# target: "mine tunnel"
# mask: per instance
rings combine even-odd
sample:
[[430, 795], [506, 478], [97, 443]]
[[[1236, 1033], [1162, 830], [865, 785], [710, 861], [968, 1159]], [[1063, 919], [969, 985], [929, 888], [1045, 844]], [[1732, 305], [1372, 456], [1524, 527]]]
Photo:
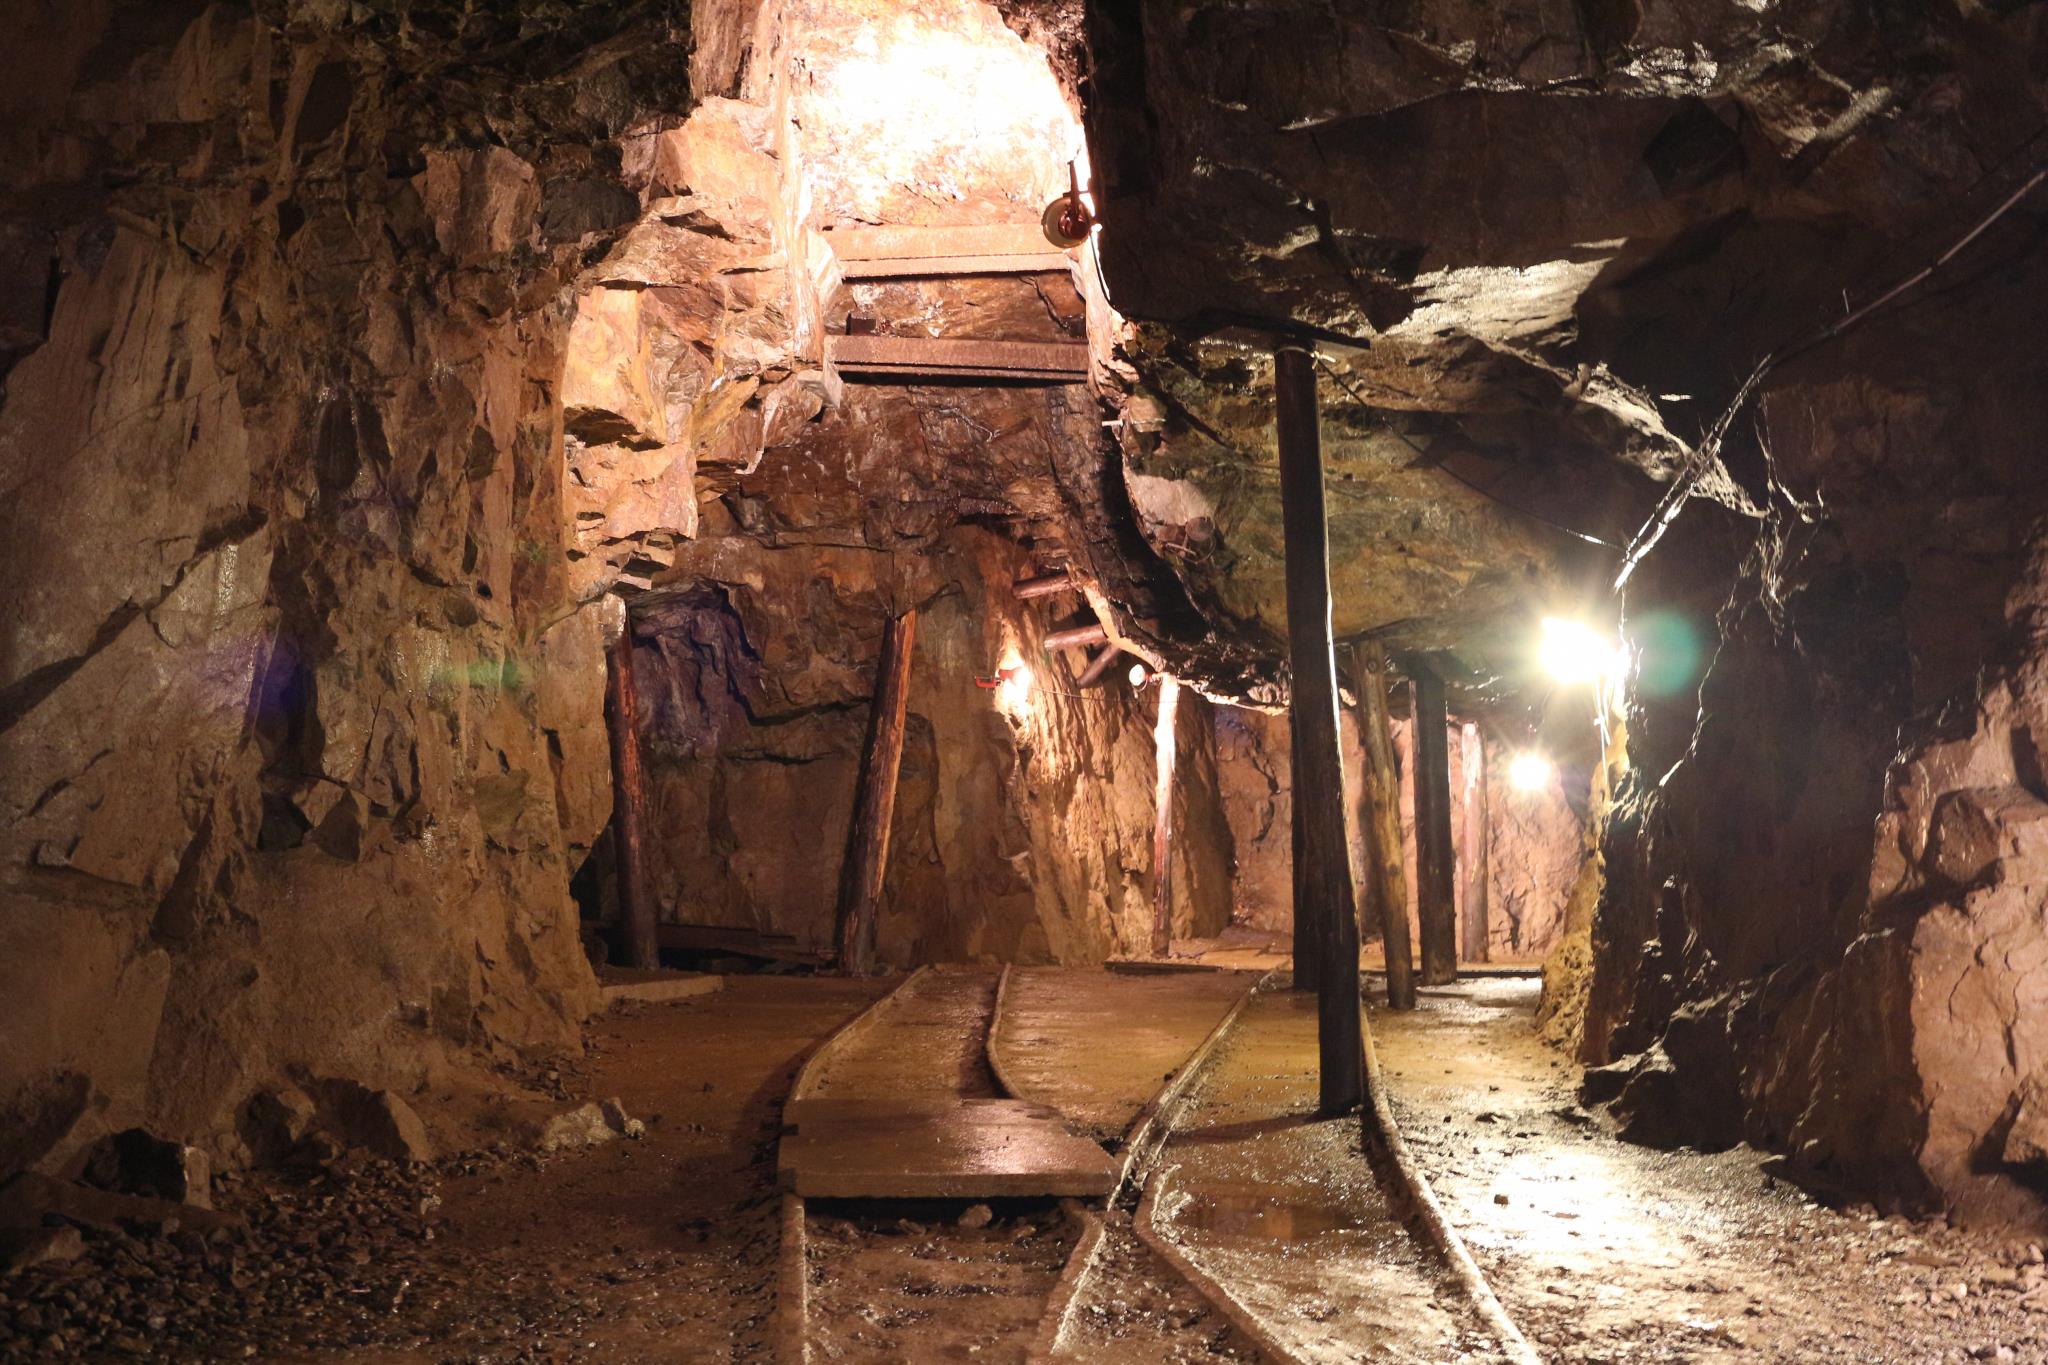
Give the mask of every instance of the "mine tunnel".
[[2047, 7], [2022, 0], [1417, 0], [1396, 4], [1213, 0], [16, 0], [0, 92], [0, 1361], [557, 1362], [2048, 1362], [2048, 519]]

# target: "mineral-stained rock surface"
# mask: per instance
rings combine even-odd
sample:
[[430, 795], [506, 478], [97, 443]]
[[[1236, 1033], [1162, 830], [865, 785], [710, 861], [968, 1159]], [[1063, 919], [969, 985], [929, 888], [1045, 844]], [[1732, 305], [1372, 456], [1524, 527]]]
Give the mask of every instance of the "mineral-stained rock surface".
[[599, 4], [541, 15], [440, 6], [113, 6], [35, 6], [10, 48], [1, 103], [9, 289], [33, 288], [8, 335], [0, 440], [0, 922], [0, 1088], [45, 1139], [9, 1159], [62, 1161], [101, 1134], [131, 1127], [233, 1147], [234, 1113], [250, 1092], [296, 1066], [384, 1085], [418, 1080], [453, 1047], [564, 1047], [595, 998], [567, 891], [571, 848], [594, 839], [605, 815], [603, 730], [590, 690], [599, 641], [593, 607], [578, 611], [565, 577], [559, 381], [577, 271], [652, 191], [618, 139], [687, 109], [680, 8]]
[[[302, 1141], [291, 1106], [252, 1121], [251, 1099], [350, 1084], [395, 1098], [460, 1058], [572, 1047], [595, 994], [568, 889], [610, 818], [602, 653], [634, 592], [655, 813], [678, 831], [654, 842], [655, 878], [670, 917], [829, 937], [833, 887], [883, 612], [924, 609], [884, 955], [1096, 958], [1137, 943], [1150, 892], [1151, 701], [1121, 683], [1071, 695], [1075, 668], [1038, 650], [1045, 629], [1095, 617], [1088, 598], [1020, 604], [1010, 580], [1070, 563], [1110, 610], [1152, 621], [1150, 552], [1098, 506], [1110, 449], [1088, 388], [849, 391], [822, 367], [823, 332], [862, 312], [891, 334], [1080, 339], [1087, 306], [1072, 268], [1039, 277], [844, 286], [820, 228], [870, 222], [1034, 224], [1080, 150], [1079, 125], [1042, 56], [974, 0], [888, 5], [471, 7], [427, 4], [39, 7], [16, 39], [0, 104], [6, 297], [0, 303], [0, 910], [0, 1031], [1, 1168], [70, 1172], [102, 1137], [134, 1127], [202, 1144], [231, 1165]], [[1205, 704], [1188, 702], [1177, 916], [1190, 934], [1224, 922], [1230, 869]], [[864, 52], [929, 85], [971, 64], [1011, 103], [1003, 122], [905, 123], [844, 78], [796, 81]], [[1014, 650], [1049, 686], [1008, 718], [978, 686]]]
[[[649, 877], [663, 919], [826, 942], [883, 622], [921, 613], [880, 948], [885, 959], [1095, 960], [1142, 944], [1150, 921], [1154, 689], [1127, 680], [1129, 659], [1181, 676], [1175, 933], [1287, 921], [1284, 593], [1269, 389], [1276, 343], [1317, 348], [1338, 632], [1433, 660], [1498, 772], [1531, 719], [1568, 714], [1580, 753], [1550, 791], [1487, 790], [1495, 957], [1554, 945], [1545, 1012], [1645, 1141], [1762, 1142], [1809, 1175], [1910, 1204], [2036, 1213], [2048, 1183], [2048, 1013], [2040, 1008], [2048, 856], [2046, 363], [2033, 339], [2047, 278], [2037, 164], [2048, 9], [2004, 3], [1428, 0], [1388, 7], [1040, 0], [599, 0], [573, 5], [97, 2], [25, 8], [0, 72], [0, 1000], [0, 1177], [70, 1178], [138, 1131], [216, 1168], [349, 1141], [416, 1158], [431, 1138], [403, 1097], [459, 1066], [575, 1047], [596, 995], [569, 886], [602, 913], [611, 789], [601, 691], [607, 643], [630, 630], [648, 775]], [[1028, 273], [848, 274], [835, 233], [1020, 229], [1079, 181], [1101, 230]], [[1089, 383], [867, 382], [830, 362], [847, 336], [1068, 344], [1088, 355]], [[1634, 643], [1591, 783], [1595, 707], [1535, 680], [1525, 646], [1542, 613], [1614, 615]], [[1120, 652], [1084, 689], [1085, 655], [1046, 652], [1049, 631], [1097, 624]], [[1013, 582], [1054, 572], [1073, 590], [1020, 601]], [[1867, 316], [1862, 307], [1935, 261], [1937, 271]], [[1590, 785], [1599, 844], [1582, 839], [1578, 794]], [[1036, 688], [988, 685], [1026, 664]]]
[[[1867, 317], [1849, 316], [1956, 245], [2037, 170], [2039, 7], [1677, 3], [1592, 8], [1419, 4], [1389, 12], [1279, 4], [1099, 6], [1088, 15], [1088, 103], [1107, 293], [1130, 319], [1126, 463], [1154, 485], [1144, 526], [1206, 617], [1232, 631], [1276, 631], [1275, 512], [1261, 354], [1278, 334], [1315, 341], [1321, 352], [1340, 627], [1454, 653], [1480, 688], [1515, 684], [1504, 619], [1605, 598], [1657, 487], [1681, 472], [1694, 496], [1622, 595], [1625, 626], [1642, 651], [1628, 682], [1625, 762], [1598, 786], [1604, 845], [1575, 892], [1547, 1009], [1592, 1061], [1645, 1054], [1623, 1105], [1637, 1129], [1778, 1147], [1814, 1176], [1911, 1202], [2010, 1212], [2047, 1187], [2033, 1153], [2042, 1029], [2029, 974], [2045, 936], [2028, 868], [2044, 785], [2028, 738], [2038, 645], [2027, 624], [2043, 485], [2026, 461], [2048, 430], [2037, 347], [2042, 200], [2025, 195], [1927, 282]], [[1711, 451], [1701, 445], [1760, 360], [1779, 353]], [[1553, 540], [1560, 526], [1616, 543], [1608, 552]]]

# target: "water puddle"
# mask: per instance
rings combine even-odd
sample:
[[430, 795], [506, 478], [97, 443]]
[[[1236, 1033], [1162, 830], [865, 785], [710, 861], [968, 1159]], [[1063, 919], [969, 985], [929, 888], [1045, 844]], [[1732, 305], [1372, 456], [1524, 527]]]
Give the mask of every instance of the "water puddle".
[[1224, 1235], [1294, 1241], [1363, 1226], [1356, 1216], [1339, 1209], [1290, 1201], [1276, 1192], [1221, 1193], [1207, 1190], [1191, 1196], [1173, 1215], [1174, 1223], [1185, 1228]]

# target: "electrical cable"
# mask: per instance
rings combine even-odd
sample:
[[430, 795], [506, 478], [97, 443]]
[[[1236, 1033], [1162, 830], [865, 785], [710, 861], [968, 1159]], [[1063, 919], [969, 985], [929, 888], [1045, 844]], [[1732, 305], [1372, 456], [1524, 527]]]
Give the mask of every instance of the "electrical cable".
[[[1718, 452], [1732, 423], [1766, 375], [1779, 364], [1842, 335], [1886, 305], [1930, 278], [2048, 178], [2048, 166], [2039, 167], [1936, 259], [1830, 325], [1788, 345], [1777, 348], [1759, 360], [1695, 452], [1693, 459], [1674, 481], [1644, 525], [1632, 537], [1613, 587], [1618, 592], [1690, 500], [1692, 488], [1718, 460]], [[2022, 147], [2030, 146], [2048, 130], [2038, 130]]]

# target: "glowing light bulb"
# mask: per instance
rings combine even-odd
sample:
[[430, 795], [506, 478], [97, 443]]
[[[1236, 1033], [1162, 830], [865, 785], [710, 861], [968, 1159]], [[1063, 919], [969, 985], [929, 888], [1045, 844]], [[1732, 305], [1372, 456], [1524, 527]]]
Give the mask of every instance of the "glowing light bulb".
[[1132, 665], [1128, 673], [1129, 684], [1134, 688], [1139, 688], [1145, 685], [1148, 675], [1146, 668], [1141, 662]]
[[1534, 792], [1547, 786], [1551, 780], [1554, 772], [1553, 765], [1543, 754], [1533, 751], [1524, 751], [1515, 755], [1510, 762], [1508, 774], [1511, 787], [1518, 792]]
[[1005, 654], [1002, 664], [997, 671], [996, 701], [999, 707], [1013, 719], [1020, 720], [1029, 715], [1031, 704], [1030, 692], [1035, 684], [1035, 673], [1013, 649]]
[[1628, 662], [1627, 647], [1582, 622], [1547, 616], [1541, 623], [1539, 660], [1545, 670], [1558, 682], [1569, 685], [1591, 682], [1626, 671]]

